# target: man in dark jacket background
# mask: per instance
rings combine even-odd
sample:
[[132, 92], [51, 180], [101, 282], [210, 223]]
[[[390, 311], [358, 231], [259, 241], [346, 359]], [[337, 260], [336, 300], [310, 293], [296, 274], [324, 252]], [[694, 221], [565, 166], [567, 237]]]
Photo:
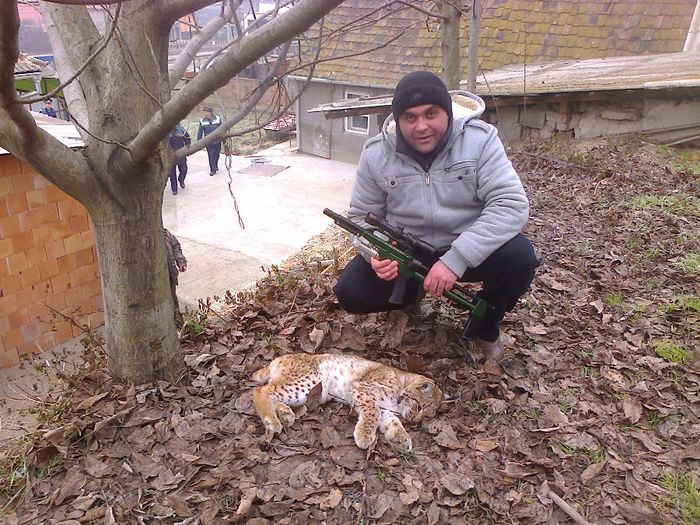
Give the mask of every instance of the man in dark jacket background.
[[44, 114], [50, 117], [57, 118], [57, 116], [56, 112], [52, 107], [52, 103], [50, 99], [48, 99], [44, 101], [44, 107], [43, 109], [39, 111], [39, 113]]
[[[203, 116], [200, 120], [198, 129], [197, 140], [199, 140], [215, 131], [222, 123], [221, 118], [213, 113], [213, 109], [207, 106], [203, 108]], [[210, 176], [213, 176], [218, 170], [218, 161], [221, 149], [221, 140], [218, 140], [206, 146], [210, 169]]]
[[[177, 182], [180, 183], [181, 188], [185, 189], [185, 179], [188, 169], [186, 157], [185, 156], [173, 165], [169, 175], [172, 192], [175, 196], [178, 192]], [[171, 146], [175, 151], [191, 143], [191, 140], [188, 132], [179, 124], [169, 133], [169, 141]], [[180, 175], [176, 177], [176, 168]]]

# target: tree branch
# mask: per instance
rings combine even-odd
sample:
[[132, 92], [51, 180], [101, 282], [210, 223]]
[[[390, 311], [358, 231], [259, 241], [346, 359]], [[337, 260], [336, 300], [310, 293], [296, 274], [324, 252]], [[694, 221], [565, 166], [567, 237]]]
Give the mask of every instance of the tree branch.
[[72, 151], [55, 138], [39, 128], [27, 108], [18, 100], [14, 80], [14, 67], [19, 55], [18, 37], [20, 23], [16, 0], [0, 1], [0, 40], [4, 45], [0, 46], [0, 144], [13, 154], [29, 163], [46, 178], [74, 197], [89, 189], [88, 183], [80, 176], [89, 172], [88, 166], [82, 156]]
[[109, 31], [105, 36], [101, 44], [86, 60], [78, 69], [75, 73], [50, 92], [43, 96], [31, 98], [26, 98], [22, 100], [22, 104], [30, 104], [51, 98], [75, 80], [86, 67], [104, 50], [115, 33], [122, 5], [121, 3], [117, 5], [116, 12]]
[[165, 135], [205, 97], [223, 86], [234, 76], [256, 60], [284, 42], [305, 31], [316, 21], [340, 4], [344, 0], [301, 0], [294, 6], [252, 33], [243, 37], [238, 43], [230, 48], [214, 63], [196, 77], [157, 112], [148, 124], [141, 129], [130, 145], [132, 152], [132, 162], [138, 163], [150, 156]]
[[185, 47], [178, 56], [169, 69], [169, 85], [172, 90], [177, 83], [181, 78], [188, 65], [193, 61], [197, 53], [208, 40], [222, 27], [227, 23], [231, 22], [232, 18], [235, 13], [235, 9], [240, 5], [241, 0], [234, 0], [232, 5], [228, 4], [224, 6], [222, 13], [218, 15], [208, 22], [197, 36], [189, 41]]

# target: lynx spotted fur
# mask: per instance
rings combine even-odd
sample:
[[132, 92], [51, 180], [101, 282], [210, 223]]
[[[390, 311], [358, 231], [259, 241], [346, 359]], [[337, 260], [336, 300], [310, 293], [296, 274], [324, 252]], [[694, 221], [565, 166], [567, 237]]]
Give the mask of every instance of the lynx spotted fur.
[[331, 399], [353, 406], [359, 417], [354, 430], [354, 438], [358, 447], [368, 449], [376, 440], [378, 427], [392, 446], [401, 451], [409, 451], [412, 447], [412, 441], [399, 419], [399, 415], [411, 422], [419, 422], [423, 419], [434, 416], [443, 398], [442, 393], [433, 380], [418, 374], [411, 373], [356, 356], [329, 354], [289, 354], [277, 358], [253, 374], [254, 381], [267, 384], [253, 388], [254, 405], [267, 431], [274, 433], [280, 432], [283, 426], [291, 426], [295, 420], [295, 413], [289, 408], [305, 404], [309, 393], [316, 385], [321, 384], [321, 404]]

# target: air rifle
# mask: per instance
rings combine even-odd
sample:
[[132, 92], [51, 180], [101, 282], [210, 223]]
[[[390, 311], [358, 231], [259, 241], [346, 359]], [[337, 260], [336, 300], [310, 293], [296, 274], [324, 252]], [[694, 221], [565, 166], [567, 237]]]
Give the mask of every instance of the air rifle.
[[[327, 208], [322, 212], [333, 219], [336, 225], [344, 229], [359, 239], [358, 250], [372, 257], [397, 261], [399, 274], [389, 302], [393, 304], [403, 304], [406, 283], [407, 279], [414, 279], [422, 283], [429, 271], [428, 265], [432, 265], [441, 254], [437, 248], [415, 236], [403, 231], [403, 227], [392, 225], [371, 213], [366, 214], [365, 221], [370, 227], [364, 228]], [[455, 284], [451, 290], [443, 292], [443, 296], [470, 312], [470, 316], [460, 337], [468, 341], [474, 339], [476, 330], [487, 310], [492, 308], [488, 303], [465, 288]], [[379, 237], [378, 233], [386, 238]]]

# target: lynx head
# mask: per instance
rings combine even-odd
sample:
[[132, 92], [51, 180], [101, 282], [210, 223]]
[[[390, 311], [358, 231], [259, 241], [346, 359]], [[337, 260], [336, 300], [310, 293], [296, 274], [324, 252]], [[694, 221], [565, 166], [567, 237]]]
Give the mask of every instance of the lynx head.
[[425, 418], [430, 418], [435, 415], [443, 399], [443, 393], [433, 380], [417, 374], [411, 374], [405, 387], [400, 393], [398, 399], [398, 407], [403, 417], [408, 421], [419, 423]]

